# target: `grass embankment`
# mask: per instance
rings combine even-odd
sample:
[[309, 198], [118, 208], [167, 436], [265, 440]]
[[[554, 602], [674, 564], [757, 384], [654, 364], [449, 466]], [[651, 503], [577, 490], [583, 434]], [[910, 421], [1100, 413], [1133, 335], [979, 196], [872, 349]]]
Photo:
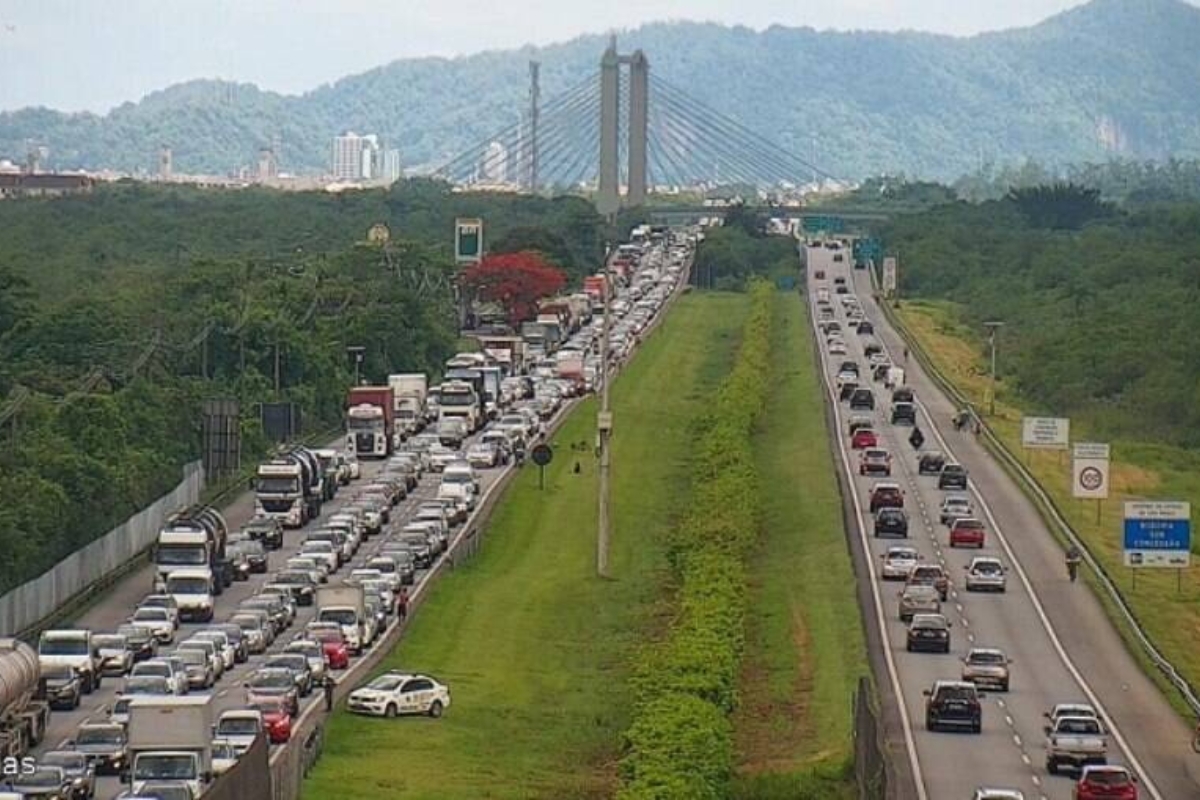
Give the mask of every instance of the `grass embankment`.
[[[1027, 465], [1111, 575], [1156, 644], [1193, 684], [1200, 684], [1200, 651], [1194, 646], [1200, 630], [1200, 575], [1195, 569], [1183, 572], [1181, 591], [1177, 591], [1175, 570], [1141, 570], [1134, 589], [1131, 571], [1123, 566], [1122, 541], [1123, 501], [1138, 499], [1190, 500], [1195, 508], [1200, 508], [1200, 454], [1180, 448], [1142, 442], [1113, 441], [1111, 450], [1109, 499], [1102, 502], [1099, 521], [1095, 501], [1075, 500], [1071, 495], [1070, 453], [1030, 451], [1022, 455]], [[900, 311], [901, 320], [941, 371], [979, 407], [984, 407], [990, 380], [982, 342], [960, 320], [960, 308], [945, 301], [905, 301]], [[1037, 412], [1011, 387], [999, 382], [995, 417], [988, 422], [1013, 453], [1021, 454], [1021, 416]], [[1072, 419], [1072, 441], [1090, 441], [1087, 421]], [[1167, 696], [1181, 712], [1186, 708], [1171, 690]], [[1147, 670], [1160, 685], [1165, 685], [1156, 669]], [[1139, 646], [1130, 649], [1143, 661]]]
[[672, 603], [673, 615], [665, 635], [642, 650], [634, 672], [634, 716], [625, 736], [627, 751], [621, 763], [621, 800], [713, 799], [727, 796], [734, 768], [733, 734], [729, 716], [736, 706], [738, 677], [744, 648], [749, 556], [759, 535], [760, 485], [751, 442], [755, 425], [770, 389], [769, 359], [774, 301], [771, 285], [759, 282], [751, 287], [751, 307], [734, 367], [697, 418], [689, 509], [668, 536], [668, 557], [678, 589]]
[[770, 364], [772, 388], [754, 440], [755, 459], [764, 489], [760, 547], [751, 561], [746, 650], [740, 684], [740, 706], [734, 717], [737, 769], [733, 797], [751, 800], [774, 798], [831, 800], [856, 796], [852, 774], [851, 704], [859, 677], [867, 673], [865, 645], [857, 604], [854, 573], [846, 543], [834, 462], [827, 443], [822, 391], [801, 302], [791, 293], [776, 295]]
[[[713, 387], [728, 370], [749, 302], [744, 295], [689, 295], [682, 298], [615, 385], [613, 581], [595, 579], [596, 465], [589, 448], [594, 439], [595, 402], [578, 408], [556, 436], [556, 457], [546, 474], [546, 491], [538, 491], [537, 469], [527, 467], [495, 512], [482, 550], [474, 560], [441, 578], [400, 645], [385, 661], [384, 668], [426, 671], [450, 684], [455, 702], [442, 720], [358, 718], [339, 711], [330, 726], [325, 753], [304, 789], [305, 800], [374, 800], [378, 798], [609, 798], [615, 789], [619, 734], [629, 723], [631, 696], [628, 670], [644, 634], [658, 627], [666, 565], [662, 544], [689, 494], [694, 418], [711, 398]], [[585, 442], [590, 452], [575, 454], [569, 444]], [[577, 459], [583, 471], [572, 473]]]

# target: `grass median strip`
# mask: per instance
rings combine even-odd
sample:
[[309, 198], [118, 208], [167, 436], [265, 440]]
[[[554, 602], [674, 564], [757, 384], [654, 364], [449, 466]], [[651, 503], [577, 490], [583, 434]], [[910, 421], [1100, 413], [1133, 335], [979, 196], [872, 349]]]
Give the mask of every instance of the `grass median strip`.
[[[556, 434], [555, 460], [546, 472], [546, 491], [538, 490], [537, 470], [528, 466], [496, 508], [479, 556], [440, 579], [401, 643], [386, 659], [383, 668], [425, 671], [450, 685], [454, 702], [443, 719], [371, 719], [338, 713], [329, 727], [325, 751], [303, 793], [304, 800], [374, 800], [378, 798], [610, 798], [615, 788], [618, 735], [628, 724], [630, 711], [629, 666], [644, 633], [658, 626], [667, 567], [662, 544], [688, 493], [694, 417], [711, 398], [713, 387], [728, 370], [749, 304], [745, 295], [692, 295], [683, 296], [615, 385], [613, 582], [594, 578], [595, 516], [594, 402], [583, 403]], [[572, 451], [570, 444], [583, 442], [585, 451]]]
[[[1141, 570], [1134, 589], [1130, 570], [1123, 566], [1122, 535], [1123, 501], [1150, 498], [1187, 500], [1200, 505], [1200, 456], [1195, 451], [1147, 442], [1112, 441], [1109, 499], [1103, 501], [1098, 521], [1096, 504], [1072, 498], [1070, 454], [1031, 451], [1021, 454], [1021, 416], [1035, 412], [1016, 390], [1000, 382], [997, 393], [996, 416], [988, 419], [989, 425], [1012, 452], [1019, 455], [1115, 581], [1154, 642], [1194, 686], [1200, 684], [1200, 654], [1194, 644], [1200, 628], [1200, 574], [1186, 569], [1177, 588], [1175, 570]], [[984, 406], [989, 376], [983, 357], [983, 343], [960, 321], [960, 308], [949, 302], [909, 300], [902, 305], [899, 317], [940, 371], [978, 407]], [[1190, 718], [1185, 705], [1132, 641], [1129, 646], [1175, 707]], [[1072, 419], [1072, 440], [1088, 442], [1092, 427], [1087, 419]], [[1128, 641], [1129, 635], [1104, 592], [1098, 594]]]
[[833, 458], [828, 444], [821, 384], [801, 301], [793, 292], [776, 294], [770, 365], [772, 389], [754, 439], [755, 460], [761, 477], [763, 510], [759, 550], [752, 557], [745, 660], [739, 684], [740, 706], [733, 717], [738, 771], [732, 796], [749, 800], [854, 797], [850, 708], [859, 677], [867, 673], [865, 644], [855, 593], [855, 576], [846, 542]]

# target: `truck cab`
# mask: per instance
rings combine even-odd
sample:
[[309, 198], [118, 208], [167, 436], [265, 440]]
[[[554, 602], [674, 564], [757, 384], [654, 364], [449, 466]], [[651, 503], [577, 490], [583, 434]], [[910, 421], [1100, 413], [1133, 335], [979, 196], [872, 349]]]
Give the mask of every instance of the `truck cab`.
[[211, 694], [175, 696], [136, 696], [129, 702], [128, 743], [132, 789], [135, 794], [142, 792], [148, 783], [163, 780], [180, 780], [186, 783], [194, 799], [201, 796], [213, 779], [211, 741]]
[[340, 626], [347, 647], [353, 654], [361, 653], [365, 646], [365, 610], [364, 593], [361, 586], [344, 585], [340, 586], [322, 586], [317, 589], [316, 603], [317, 609], [315, 621], [320, 622], [335, 623]]
[[298, 463], [280, 460], [260, 464], [257, 470], [256, 483], [256, 514], [275, 518], [280, 520], [284, 526], [294, 528], [302, 527], [309, 520], [303, 493], [303, 475], [301, 467]]
[[175, 600], [181, 619], [208, 622], [213, 619], [214, 607], [215, 582], [212, 570], [206, 566], [175, 569], [165, 574], [165, 592]]
[[43, 631], [39, 638], [38, 649], [38, 660], [41, 667], [69, 667], [79, 674], [84, 693], [89, 694], [100, 686], [102, 680], [96, 650], [93, 645], [90, 631], [82, 629]]

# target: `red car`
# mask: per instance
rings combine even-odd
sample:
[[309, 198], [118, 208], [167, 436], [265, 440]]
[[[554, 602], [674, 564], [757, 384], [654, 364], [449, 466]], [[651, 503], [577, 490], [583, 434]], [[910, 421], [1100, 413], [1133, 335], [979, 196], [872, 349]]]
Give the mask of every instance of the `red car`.
[[952, 524], [949, 537], [949, 543], [951, 547], [972, 547], [983, 548], [985, 543], [985, 527], [982, 521], [972, 518], [961, 518], [955, 520]]
[[260, 711], [271, 744], [284, 744], [290, 740], [292, 725], [292, 718], [282, 698], [264, 698], [255, 702], [250, 708]]
[[349, 651], [342, 633], [339, 629], [315, 628], [308, 632], [307, 637], [321, 643], [327, 664], [331, 669], [340, 670], [348, 668], [350, 659]]
[[1125, 767], [1114, 765], [1088, 765], [1083, 768], [1080, 778], [1074, 789], [1074, 800], [1138, 800], [1138, 792], [1136, 779]]
[[852, 449], [858, 450], [878, 447], [878, 436], [871, 428], [861, 428], [854, 433], [851, 439]]
[[870, 513], [875, 514], [880, 508], [904, 508], [904, 492], [898, 484], [890, 482], [878, 482], [873, 486], [870, 496], [869, 505]]

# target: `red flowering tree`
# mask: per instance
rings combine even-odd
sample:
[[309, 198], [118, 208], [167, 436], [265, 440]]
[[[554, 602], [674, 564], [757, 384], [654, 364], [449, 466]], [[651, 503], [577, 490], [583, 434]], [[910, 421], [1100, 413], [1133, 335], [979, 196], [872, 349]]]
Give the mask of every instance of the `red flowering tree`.
[[506, 311], [510, 323], [515, 326], [534, 317], [538, 300], [554, 295], [566, 285], [566, 274], [545, 260], [541, 254], [533, 251], [487, 255], [480, 263], [465, 270], [460, 279], [462, 288], [480, 300], [499, 303]]

